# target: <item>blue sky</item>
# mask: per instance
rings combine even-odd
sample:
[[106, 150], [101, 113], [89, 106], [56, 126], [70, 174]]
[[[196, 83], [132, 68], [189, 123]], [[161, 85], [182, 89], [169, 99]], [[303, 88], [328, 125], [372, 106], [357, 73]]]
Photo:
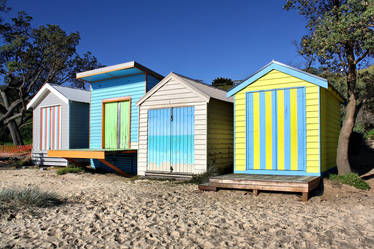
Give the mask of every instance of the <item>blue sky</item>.
[[21, 10], [25, 11], [34, 18], [33, 22], [34, 26], [45, 24], [58, 24], [67, 32], [79, 31], [81, 35], [81, 41], [79, 47], [79, 52], [91, 51], [99, 60], [102, 64], [111, 65], [134, 60], [159, 73], [165, 75], [172, 71], [210, 83], [215, 77], [229, 77], [235, 80], [245, 78], [269, 62], [274, 59], [284, 63], [299, 67], [304, 65], [302, 58], [297, 53], [292, 41], [299, 41], [305, 31], [305, 20], [294, 11], [286, 11], [282, 8], [284, 1], [274, 0], [255, 1], [243, 0], [222, 1], [200, 0], [179, 1], [159, 0], [139, 0], [133, 1], [117, 0], [92, 0], [88, 1], [72, 0], [57, 1], [43, 0], [9, 0], [9, 6], [13, 9], [11, 13]]

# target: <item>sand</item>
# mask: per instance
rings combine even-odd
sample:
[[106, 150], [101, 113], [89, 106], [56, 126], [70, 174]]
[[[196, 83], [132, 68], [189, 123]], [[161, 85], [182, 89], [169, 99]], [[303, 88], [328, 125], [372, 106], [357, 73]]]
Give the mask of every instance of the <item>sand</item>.
[[[374, 248], [374, 191], [360, 191], [348, 186], [336, 186], [326, 182], [324, 195], [312, 197], [306, 204], [294, 194], [270, 193], [261, 192], [258, 197], [254, 197], [251, 192], [224, 190], [217, 192], [199, 192], [196, 185], [188, 184], [177, 184], [166, 181], [142, 180], [130, 181], [125, 178], [110, 174], [105, 175], [84, 173], [59, 176], [53, 170], [41, 171], [37, 169], [24, 169], [20, 170], [0, 170], [0, 187], [17, 187], [37, 186], [41, 189], [55, 192], [68, 201], [61, 206], [15, 212], [14, 218], [4, 213], [0, 219], [0, 248], [7, 248]], [[374, 186], [372, 178], [369, 183]]]

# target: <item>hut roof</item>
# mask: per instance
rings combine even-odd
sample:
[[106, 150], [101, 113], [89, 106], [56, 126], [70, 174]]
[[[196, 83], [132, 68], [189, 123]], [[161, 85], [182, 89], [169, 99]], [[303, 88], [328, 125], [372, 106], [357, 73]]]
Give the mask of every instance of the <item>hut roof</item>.
[[90, 103], [90, 91], [71, 87], [61, 86], [56, 84], [46, 83], [31, 100], [27, 105], [27, 109], [32, 108], [34, 108], [37, 104], [42, 99], [50, 92], [54, 94], [64, 102], [67, 103], [70, 101], [81, 102], [86, 103]]
[[147, 93], [147, 94], [137, 101], [138, 106], [151, 96], [160, 88], [168, 82], [172, 78], [176, 80], [201, 96], [208, 102], [210, 98], [212, 98], [223, 101], [228, 102], [233, 102], [233, 98], [229, 97], [226, 97], [226, 91], [217, 88], [207, 84], [194, 80], [190, 78], [177, 73], [171, 72], [162, 80]]

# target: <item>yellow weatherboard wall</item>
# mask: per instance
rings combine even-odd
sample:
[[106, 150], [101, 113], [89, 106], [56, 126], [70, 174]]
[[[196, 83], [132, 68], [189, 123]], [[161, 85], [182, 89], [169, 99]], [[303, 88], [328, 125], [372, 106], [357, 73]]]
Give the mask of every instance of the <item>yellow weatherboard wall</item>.
[[338, 99], [334, 95], [334, 91], [331, 89], [321, 89], [321, 168], [323, 172], [332, 168], [336, 165], [336, 158], [338, 139], [339, 134], [340, 130], [340, 103]]
[[[301, 87], [305, 87], [305, 111], [306, 133], [306, 173], [320, 173], [320, 138], [319, 134], [320, 130], [320, 114], [319, 110], [320, 98], [320, 87], [316, 85], [277, 70], [272, 70], [243, 89], [234, 94], [235, 102], [234, 110], [235, 114], [235, 166], [235, 171], [246, 171], [246, 93], [255, 91], [279, 89]], [[291, 113], [291, 126], [294, 130], [298, 125], [294, 118], [295, 113]], [[283, 127], [280, 121], [285, 113], [281, 111], [277, 113], [278, 123], [278, 127]], [[259, 118], [254, 115], [254, 125], [253, 130], [258, 129], [260, 124], [258, 120]], [[297, 156], [291, 159], [291, 169], [296, 168]], [[253, 94], [253, 103], [255, 108], [259, 102], [257, 94]], [[281, 101], [284, 97], [282, 91], [277, 92], [277, 101]], [[291, 99], [295, 99], [296, 90], [291, 90]], [[292, 138], [291, 143], [291, 149], [295, 148], [294, 144], [298, 141]], [[254, 152], [254, 161], [259, 160], [259, 153]], [[284, 134], [278, 133], [278, 145], [284, 135]], [[257, 144], [259, 139], [255, 135], [253, 143]], [[283, 146], [278, 146], [278, 151], [284, 150]], [[278, 165], [278, 169], [282, 169], [283, 165]], [[278, 158], [284, 156], [278, 153]], [[254, 146], [255, 150], [259, 146]], [[266, 165], [267, 169], [271, 166]], [[267, 128], [266, 132], [269, 132]]]

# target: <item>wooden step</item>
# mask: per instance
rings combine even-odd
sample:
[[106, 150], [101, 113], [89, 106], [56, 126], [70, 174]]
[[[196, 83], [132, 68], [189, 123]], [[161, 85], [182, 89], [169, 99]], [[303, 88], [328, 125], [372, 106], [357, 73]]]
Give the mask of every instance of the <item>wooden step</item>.
[[309, 193], [313, 190], [319, 186], [320, 181], [320, 177], [316, 176], [299, 176], [263, 175], [231, 174], [226, 175], [218, 176], [209, 179], [209, 183], [207, 186], [203, 185], [198, 189], [205, 190], [206, 188], [227, 189], [236, 189], [253, 190], [254, 195], [257, 196], [260, 191], [270, 191], [293, 192], [297, 192], [302, 193], [303, 197], [303, 201], [307, 201], [309, 197]]

